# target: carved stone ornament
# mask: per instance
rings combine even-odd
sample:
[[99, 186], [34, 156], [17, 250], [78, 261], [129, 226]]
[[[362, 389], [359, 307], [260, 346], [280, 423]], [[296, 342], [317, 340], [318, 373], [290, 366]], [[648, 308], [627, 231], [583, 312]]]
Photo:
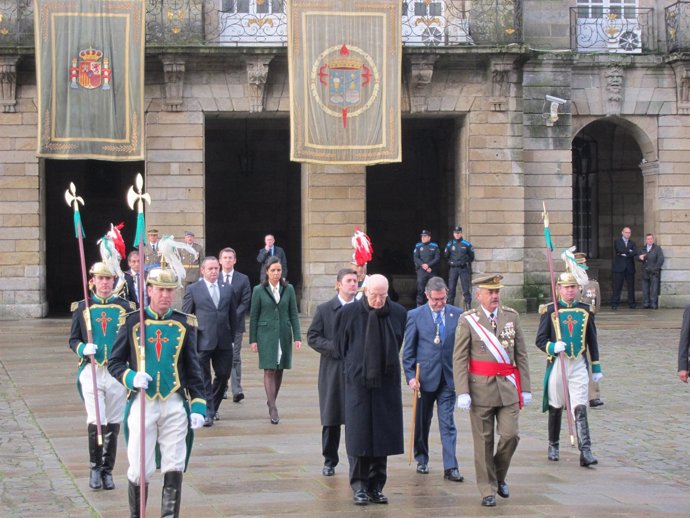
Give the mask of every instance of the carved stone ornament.
[[623, 94], [624, 70], [622, 66], [618, 65], [611, 65], [606, 68], [604, 73], [606, 81], [606, 103], [607, 107], [606, 112], [607, 115], [620, 115], [623, 98]]
[[690, 62], [686, 61], [677, 61], [672, 64], [676, 80], [677, 96], [677, 108], [678, 114], [690, 114]]
[[439, 56], [437, 55], [413, 55], [408, 58], [409, 67], [408, 74], [408, 82], [410, 89], [422, 88], [430, 84], [432, 80], [435, 62], [436, 62]]
[[250, 113], [262, 112], [264, 108], [265, 96], [265, 87], [269, 71], [269, 65], [273, 58], [273, 55], [251, 56], [246, 58], [246, 64], [249, 98], [249, 109]]
[[183, 103], [184, 80], [186, 63], [183, 57], [164, 55], [160, 58], [163, 65], [164, 77], [164, 97], [162, 105], [164, 111], [181, 111]]
[[16, 91], [17, 65], [21, 56], [0, 56], [0, 105], [3, 113], [15, 113], [17, 104], [16, 95]]

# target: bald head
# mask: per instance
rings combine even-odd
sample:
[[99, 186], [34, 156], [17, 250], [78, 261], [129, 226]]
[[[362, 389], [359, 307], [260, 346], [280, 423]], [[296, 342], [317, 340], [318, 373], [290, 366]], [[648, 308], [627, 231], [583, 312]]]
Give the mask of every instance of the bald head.
[[389, 286], [387, 278], [384, 276], [379, 274], [375, 274], [370, 276], [364, 288], [364, 292], [369, 306], [375, 309], [378, 309], [384, 306], [388, 295], [388, 290]]

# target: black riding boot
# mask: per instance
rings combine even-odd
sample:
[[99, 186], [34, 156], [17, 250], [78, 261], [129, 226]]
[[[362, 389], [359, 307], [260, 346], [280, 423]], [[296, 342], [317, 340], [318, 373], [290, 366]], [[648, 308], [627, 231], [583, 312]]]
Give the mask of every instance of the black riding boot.
[[181, 492], [183, 473], [180, 471], [171, 471], [165, 473], [164, 478], [162, 493], [161, 518], [178, 518], [179, 516], [181, 501]]
[[591, 441], [587, 418], [586, 405], [580, 405], [575, 408], [575, 421], [578, 440], [578, 446], [581, 452], [580, 459], [580, 465], [584, 467], [597, 464], [598, 460], [593, 455], [591, 451]]
[[90, 476], [89, 487], [95, 490], [102, 489], [102, 482], [101, 477], [103, 449], [102, 450], [102, 445], [98, 445], [97, 428], [96, 424], [89, 424], [88, 427], [89, 454], [90, 458]]
[[[130, 518], [140, 518], [140, 486], [128, 480], [128, 494], [130, 514]], [[148, 495], [149, 484], [145, 484], [145, 501], [147, 501]]]
[[559, 461], [559, 443], [561, 424], [562, 412], [562, 408], [556, 408], [549, 406], [548, 413], [549, 411], [548, 426], [548, 460], [553, 461]]
[[111, 490], [115, 488], [112, 476], [112, 471], [114, 467], [117, 453], [117, 445], [120, 428], [120, 424], [108, 424], [105, 428], [103, 439], [103, 459], [101, 472], [103, 487], [106, 490]]

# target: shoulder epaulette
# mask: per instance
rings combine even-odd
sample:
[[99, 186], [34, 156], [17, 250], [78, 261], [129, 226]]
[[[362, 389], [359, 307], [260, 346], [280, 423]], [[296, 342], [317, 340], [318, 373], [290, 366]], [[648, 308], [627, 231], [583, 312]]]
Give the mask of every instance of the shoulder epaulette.
[[76, 302], [72, 302], [70, 308], [70, 312], [75, 312], [78, 308], [80, 301], [74, 301]]
[[194, 315], [189, 314], [187, 315], [186, 316], [187, 320], [187, 324], [193, 327], [198, 327], [198, 321], [196, 316]]
[[136, 303], [132, 301], [127, 301], [128, 304], [130, 309], [131, 310], [133, 311], [137, 309]]
[[428, 243], [430, 246], [437, 247], [438, 249], [438, 244], [435, 242], [430, 242]]
[[420, 242], [418, 242], [415, 246], [415, 248], [420, 248], [418, 247], [424, 246], [424, 243]]
[[501, 306], [501, 309], [504, 311], [516, 314], [518, 314], [518, 311], [510, 307], [506, 306]]
[[445, 246], [447, 247], [451, 246], [453, 241], [451, 240], [450, 242], [449, 240]]
[[538, 311], [540, 315], [546, 314], [550, 309], [553, 305], [552, 301], [551, 303], [544, 304], [540, 304]]
[[476, 307], [471, 309], [466, 311], [461, 314], [461, 317], [472, 314], [475, 314], [477, 311]]
[[471, 246], [471, 243], [468, 241], [464, 239], [462, 239], [461, 242]]

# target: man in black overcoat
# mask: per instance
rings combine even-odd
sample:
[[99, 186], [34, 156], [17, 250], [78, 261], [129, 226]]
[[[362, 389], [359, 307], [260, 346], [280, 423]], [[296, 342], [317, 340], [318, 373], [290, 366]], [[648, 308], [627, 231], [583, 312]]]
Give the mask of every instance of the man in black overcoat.
[[365, 505], [369, 502], [385, 504], [389, 499], [382, 493], [387, 477], [387, 456], [404, 453], [401, 381], [401, 370], [399, 352], [402, 345], [407, 311], [400, 305], [388, 299], [388, 281], [384, 276], [377, 274], [370, 277], [361, 300], [343, 307], [336, 317], [336, 346], [345, 363], [345, 399], [346, 445], [350, 466], [350, 484], [353, 490], [353, 500], [356, 505]]
[[342, 268], [337, 275], [336, 286], [337, 294], [334, 298], [318, 306], [307, 334], [308, 344], [321, 355], [319, 367], [318, 386], [320, 413], [322, 428], [322, 453], [324, 457], [324, 466], [321, 473], [325, 476], [333, 476], [339, 460], [338, 452], [341, 433], [341, 425], [345, 424], [345, 384], [342, 358], [335, 348], [334, 335], [335, 318], [341, 308], [354, 301], [358, 290], [357, 272], [350, 268]]

